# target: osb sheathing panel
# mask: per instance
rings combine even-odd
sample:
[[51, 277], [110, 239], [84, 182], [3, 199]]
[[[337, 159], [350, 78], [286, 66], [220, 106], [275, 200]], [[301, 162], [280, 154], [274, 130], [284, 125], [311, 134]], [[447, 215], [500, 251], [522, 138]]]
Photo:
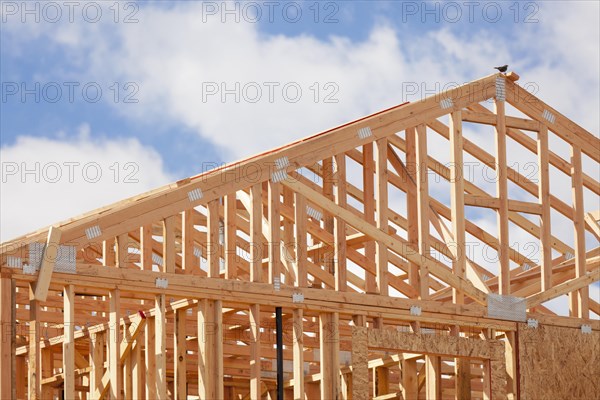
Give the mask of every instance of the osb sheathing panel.
[[518, 343], [521, 399], [526, 400], [553, 399], [600, 399], [600, 332], [595, 331], [590, 334], [583, 334], [580, 329], [540, 325], [537, 329], [528, 328], [526, 324], [518, 324]]

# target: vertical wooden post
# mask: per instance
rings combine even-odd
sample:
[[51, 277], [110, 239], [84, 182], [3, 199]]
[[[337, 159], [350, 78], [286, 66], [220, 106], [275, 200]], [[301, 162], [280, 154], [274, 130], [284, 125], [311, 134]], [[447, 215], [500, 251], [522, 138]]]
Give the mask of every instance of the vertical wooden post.
[[[347, 291], [347, 267], [346, 244], [346, 223], [340, 218], [334, 218], [334, 260], [335, 291]], [[347, 204], [346, 179], [346, 157], [344, 152], [335, 156], [335, 160], [337, 169], [337, 175], [335, 199], [337, 205], [345, 208]]]
[[304, 359], [303, 355], [304, 350], [303, 341], [303, 309], [293, 309], [293, 367], [294, 389], [294, 400], [304, 400], [305, 396], [304, 391]]
[[236, 220], [237, 212], [237, 201], [235, 192], [224, 197], [225, 233], [225, 244], [224, 242], [225, 250], [225, 279], [235, 279], [237, 275], [236, 256], [237, 258], [237, 242], [236, 244], [237, 230]]
[[[382, 138], [375, 142], [376, 149], [375, 156], [375, 166], [376, 210], [377, 214], [376, 227], [388, 234], [388, 175], [387, 162], [388, 142], [386, 138]], [[388, 265], [388, 252], [387, 247], [382, 241], [376, 241], [376, 277], [377, 293], [388, 296], [388, 285], [387, 281]]]
[[163, 220], [163, 272], [171, 273], [175, 272], [176, 259], [175, 240], [175, 228], [177, 217], [175, 216], [169, 216]]
[[13, 350], [12, 346], [13, 340], [13, 329], [14, 323], [12, 315], [13, 296], [11, 279], [6, 277], [0, 277], [0, 331], [1, 335], [0, 350], [0, 399], [9, 399], [14, 397], [12, 391], [14, 385], [12, 364]]
[[416, 400], [418, 397], [418, 393], [419, 389], [417, 373], [417, 366], [416, 359], [404, 359], [401, 363], [402, 373], [402, 377], [401, 384], [402, 388], [403, 398], [407, 400]]
[[[575, 273], [577, 279], [586, 273], [586, 259], [585, 234], [584, 205], [581, 148], [573, 144], [571, 151], [572, 181], [572, 188], [575, 238], [574, 242], [575, 254]], [[589, 318], [589, 287], [585, 286], [576, 292], [577, 302], [577, 312], [576, 316], [580, 318]]]
[[307, 278], [307, 268], [306, 264], [307, 256], [306, 221], [307, 218], [306, 213], [306, 199], [299, 193], [294, 193], [295, 219], [295, 250], [296, 256], [295, 269], [296, 281], [295, 286], [302, 287], [306, 287], [308, 283]]
[[494, 104], [497, 120], [495, 129], [496, 159], [496, 182], [497, 196], [499, 200], [499, 206], [497, 212], [498, 235], [499, 247], [498, 251], [499, 267], [500, 272], [498, 276], [498, 280], [499, 294], [506, 295], [510, 295], [510, 274], [509, 241], [508, 199], [508, 186], [507, 165], [506, 142], [505, 107], [505, 101], [496, 99]]
[[[322, 164], [323, 196], [331, 201], [335, 201], [334, 192], [334, 179], [333, 158], [329, 157], [322, 160]], [[327, 246], [322, 254], [323, 264], [325, 266], [325, 270], [333, 275], [335, 272], [335, 245], [331, 246]], [[329, 233], [334, 234], [334, 216], [325, 210], [323, 213], [324, 229]], [[326, 287], [326, 283], [322, 283], [322, 287]]]
[[180, 309], [176, 311], [175, 322], [175, 335], [174, 352], [175, 358], [174, 363], [175, 393], [175, 400], [187, 400], [187, 378], [186, 374], [187, 370], [186, 365], [187, 356], [186, 337], [186, 317], [187, 309]]
[[274, 284], [276, 277], [281, 283], [281, 252], [280, 254], [281, 244], [280, 211], [280, 199], [281, 187], [279, 183], [268, 181], [268, 206], [269, 236], [268, 240], [269, 252], [269, 283]]
[[110, 385], [110, 399], [115, 400], [123, 398], [123, 391], [122, 385], [123, 381], [122, 370], [122, 364], [120, 358], [121, 332], [120, 325], [121, 316], [120, 313], [120, 289], [112, 289], [109, 294], [109, 341], [108, 345], [109, 353], [108, 362]]
[[[457, 256], [453, 263], [453, 273], [457, 276], [464, 277], [466, 270], [465, 226], [464, 203], [463, 150], [462, 125], [461, 110], [450, 113], [450, 138], [451, 152], [450, 163], [451, 205], [451, 215], [453, 231], [453, 235], [455, 242]], [[456, 304], [464, 304], [464, 294], [453, 289], [453, 299]]]
[[127, 268], [129, 259], [128, 252], [129, 242], [129, 238], [128, 234], [122, 234], [117, 236], [116, 241], [116, 267], [121, 268]]
[[220, 200], [216, 199], [209, 202], [207, 208], [208, 212], [207, 219], [207, 252], [208, 272], [208, 276], [216, 278], [220, 277], [220, 246], [219, 242], [220, 234], [219, 214]]
[[[40, 323], [41, 311], [39, 303], [37, 300], [31, 300], [30, 303], [29, 334], [29, 359], [28, 370], [29, 400], [35, 400], [40, 399], [41, 392], [41, 388], [40, 341]], [[30, 293], [34, 292], [33, 288], [30, 287]]]
[[546, 291], [552, 287], [552, 248], [551, 225], [550, 193], [549, 160], [548, 129], [546, 125], [540, 123], [540, 129], [538, 133], [537, 149], [538, 157], [539, 176], [538, 197], [538, 201], [542, 207], [542, 212], [540, 218], [540, 237], [541, 257], [540, 261], [541, 267], [541, 291]]
[[156, 381], [156, 394], [159, 399], [167, 398], [167, 380], [166, 345], [166, 296], [163, 294], [159, 294], [155, 296], [155, 316], [154, 320], [155, 324], [155, 345], [154, 349], [155, 355], [155, 369], [156, 373], [155, 377]]
[[152, 225], [148, 224], [143, 226], [140, 228], [141, 264], [142, 270], [152, 270], [153, 261], [152, 260]]
[[[429, 207], [428, 174], [427, 137], [426, 126], [422, 124], [417, 126], [416, 157], [417, 166], [416, 170], [417, 180], [417, 201], [419, 253], [422, 255], [429, 255]], [[419, 290], [421, 299], [429, 299], [429, 273], [426, 266], [421, 266], [419, 270], [420, 284]]]
[[[363, 158], [362, 162], [363, 168], [363, 200], [365, 220], [368, 222], [375, 224], [375, 205], [373, 200], [375, 196], [374, 183], [374, 154], [373, 143], [364, 144], [362, 152]], [[365, 271], [365, 291], [368, 293], [375, 293], [377, 290], [376, 276], [369, 272]], [[365, 248], [365, 255], [367, 259], [375, 260], [376, 254], [376, 249], [374, 241], [369, 241], [364, 244]]]
[[260, 304], [254, 304], [249, 307], [250, 331], [250, 398], [253, 400], [261, 400], [261, 377], [260, 334]]
[[[517, 369], [517, 353], [516, 348], [517, 340], [515, 332], [506, 332], [505, 350], [504, 352], [505, 362], [502, 363], [506, 372], [506, 387], [507, 399], [511, 400], [515, 400], [518, 398], [517, 391], [517, 384], [518, 380]], [[492, 395], [495, 396], [494, 392]]]
[[426, 355], [425, 359], [426, 387], [426, 399], [431, 400], [442, 399], [441, 374], [441, 358], [438, 356], [432, 356]]
[[262, 236], [262, 184], [256, 184], [250, 187], [250, 200], [251, 204], [250, 215], [250, 278], [251, 282], [262, 282], [262, 264], [263, 252], [262, 243], [263, 245]]
[[139, 335], [135, 343], [130, 356], [132, 360], [132, 399], [141, 399], [145, 398], [144, 390], [145, 374], [144, 367], [142, 359], [142, 353], [141, 351], [142, 347]]
[[194, 251], [194, 233], [195, 231], [193, 219], [195, 210], [191, 208], [184, 211], [181, 216], [182, 220], [182, 267], [185, 273], [191, 273], [198, 265]]
[[217, 301], [204, 299], [199, 299], [198, 304], [198, 384], [200, 398], [204, 399], [217, 398], [223, 398], [224, 394], [223, 383], [223, 366], [222, 305], [221, 301]]
[[319, 313], [319, 320], [320, 354], [321, 382], [321, 399], [339, 399], [340, 395], [339, 353], [339, 338], [338, 313]]
[[145, 329], [145, 360], [146, 382], [145, 390], [147, 398], [157, 398], [156, 389], [156, 367], [155, 344], [155, 317], [153, 316], [147, 318]]
[[[41, 380], [47, 377], [52, 377], [54, 374], [54, 352], [51, 346], [41, 349], [41, 354], [39, 358], [41, 365]], [[41, 385], [41, 399], [54, 398], [54, 388], [49, 385]]]
[[64, 391], [65, 399], [73, 399], [75, 396], [75, 377], [74, 373], [75, 367], [75, 351], [74, 334], [75, 314], [74, 304], [75, 298], [73, 285], [66, 285], [63, 291], [64, 313], [64, 328], [63, 351], [63, 363], [64, 385]]
[[[418, 196], [414, 186], [407, 183], [407, 213], [408, 225], [407, 238], [409, 243], [413, 245], [416, 251], [418, 248], [419, 227], [418, 222], [419, 217], [418, 210]], [[406, 129], [406, 162], [408, 179], [412, 178], [415, 183], [418, 182], [417, 171], [418, 167], [416, 149], [416, 130], [414, 127]], [[420, 293], [420, 287], [419, 267], [416, 263], [409, 262], [408, 269], [409, 284], [418, 289], [417, 292]]]
[[104, 351], [106, 344], [106, 337], [104, 332], [95, 332], [90, 334], [90, 364], [91, 370], [89, 376], [89, 399], [95, 399], [95, 391], [103, 392], [102, 378], [104, 374]]

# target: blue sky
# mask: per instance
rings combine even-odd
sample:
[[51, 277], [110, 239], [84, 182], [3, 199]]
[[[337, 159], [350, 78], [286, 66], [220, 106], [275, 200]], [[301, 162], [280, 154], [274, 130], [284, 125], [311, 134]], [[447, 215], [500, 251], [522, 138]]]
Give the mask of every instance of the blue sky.
[[[0, 105], [0, 144], [2, 173], [0, 242], [7, 239], [202, 171], [215, 165], [248, 156], [406, 101], [414, 101], [450, 85], [463, 83], [493, 73], [493, 65], [508, 64], [522, 76], [520, 81], [547, 102], [597, 135], [599, 130], [600, 10], [598, 1], [517, 1], [445, 2], [395, 1], [219, 2], [175, 1], [147, 2], [111, 1], [63, 2], [1, 2], [0, 67], [2, 94]], [[494, 232], [494, 222], [487, 221], [487, 214], [470, 210], [471, 217]], [[489, 133], [471, 132], [482, 147], [493, 149]], [[597, 197], [586, 194], [586, 210], [600, 209]], [[569, 193], [568, 179], [560, 177], [555, 191]], [[585, 171], [597, 178], [597, 166], [584, 159]], [[553, 232], [568, 244], [573, 242], [571, 232]], [[432, 143], [431, 149], [443, 159], [446, 150]], [[441, 197], [447, 196], [447, 188], [431, 188]], [[520, 240], [523, 234], [516, 231], [511, 237]], [[516, 152], [516, 161], [528, 155]]]

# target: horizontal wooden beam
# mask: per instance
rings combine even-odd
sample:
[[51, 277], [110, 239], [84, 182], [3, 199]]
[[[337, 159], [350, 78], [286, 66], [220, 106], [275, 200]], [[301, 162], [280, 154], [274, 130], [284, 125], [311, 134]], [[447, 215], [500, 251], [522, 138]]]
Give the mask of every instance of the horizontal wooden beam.
[[[542, 211], [542, 205], [538, 203], [534, 203], [515, 200], [508, 200], [508, 207], [509, 211], [528, 213], [529, 214], [541, 215]], [[469, 194], [465, 194], [465, 205], [472, 206], [489, 208], [494, 209], [498, 209], [501, 201], [497, 198], [493, 198], [474, 195]]]

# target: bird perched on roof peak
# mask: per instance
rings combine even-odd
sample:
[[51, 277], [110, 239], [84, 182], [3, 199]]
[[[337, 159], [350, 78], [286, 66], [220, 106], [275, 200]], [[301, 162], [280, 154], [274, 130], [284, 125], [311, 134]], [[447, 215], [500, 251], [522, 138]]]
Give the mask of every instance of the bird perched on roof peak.
[[502, 66], [494, 67], [495, 70], [496, 68], [499, 72], [503, 73], [507, 71], [508, 67], [508, 65], [504, 65]]

